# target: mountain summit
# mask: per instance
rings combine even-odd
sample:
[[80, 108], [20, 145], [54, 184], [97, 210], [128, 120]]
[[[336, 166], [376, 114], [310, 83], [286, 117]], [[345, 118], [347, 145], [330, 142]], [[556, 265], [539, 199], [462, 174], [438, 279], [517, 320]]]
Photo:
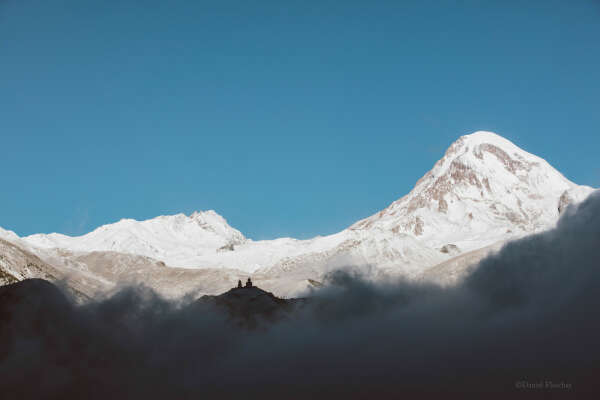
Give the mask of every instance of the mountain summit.
[[181, 214], [166, 216], [161, 216], [143, 221], [138, 221], [131, 219], [123, 219], [116, 223], [102, 226], [84, 236], [74, 237], [54, 233], [49, 235], [39, 234], [28, 236], [23, 239], [31, 245], [42, 248], [64, 248], [73, 251], [109, 251], [142, 255], [158, 259], [174, 266], [191, 267], [198, 267], [198, 260], [206, 253], [213, 254], [216, 249], [231, 249], [236, 245], [243, 244], [247, 240], [242, 233], [230, 226], [224, 218], [212, 210], [200, 212], [195, 212], [188, 216]]
[[571, 182], [544, 160], [521, 149], [506, 139], [492, 132], [479, 131], [461, 137], [450, 146], [443, 157], [418, 182], [409, 194], [394, 202], [386, 209], [373, 216], [354, 224], [350, 229], [379, 229], [396, 233], [408, 233], [434, 247], [451, 242], [459, 245], [466, 249], [472, 249], [504, 237], [508, 234], [524, 234], [546, 229], [554, 224], [564, 203], [580, 201], [591, 192], [592, 188], [577, 185]]

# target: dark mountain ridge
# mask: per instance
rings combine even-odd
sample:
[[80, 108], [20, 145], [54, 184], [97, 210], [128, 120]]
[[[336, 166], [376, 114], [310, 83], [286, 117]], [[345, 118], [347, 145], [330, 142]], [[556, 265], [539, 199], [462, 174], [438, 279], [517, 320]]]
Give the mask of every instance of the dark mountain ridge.
[[294, 311], [306, 303], [307, 299], [303, 298], [294, 298], [288, 299], [280, 298], [271, 293], [259, 288], [255, 286], [239, 286], [217, 296], [204, 295], [198, 301], [199, 303], [215, 305], [217, 308], [225, 311], [231, 319], [242, 325], [253, 328], [257, 326], [260, 321], [268, 321], [273, 322], [289, 316]]

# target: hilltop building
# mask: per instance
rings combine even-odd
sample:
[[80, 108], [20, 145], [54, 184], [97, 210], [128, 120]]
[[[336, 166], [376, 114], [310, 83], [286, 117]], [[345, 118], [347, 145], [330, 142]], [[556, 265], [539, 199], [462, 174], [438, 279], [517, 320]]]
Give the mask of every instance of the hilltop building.
[[250, 288], [254, 287], [250, 277], [249, 277], [246, 282], [244, 286], [242, 286], [242, 281], [240, 280], [238, 280], [237, 289], [246, 288]]

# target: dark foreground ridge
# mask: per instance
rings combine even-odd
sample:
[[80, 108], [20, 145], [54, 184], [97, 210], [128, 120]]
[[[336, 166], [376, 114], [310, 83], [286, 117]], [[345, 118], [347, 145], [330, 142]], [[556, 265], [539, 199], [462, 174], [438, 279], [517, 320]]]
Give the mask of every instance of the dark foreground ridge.
[[246, 285], [242, 286], [240, 281], [237, 287], [233, 288], [226, 292], [216, 296], [204, 295], [198, 301], [204, 304], [211, 304], [222, 310], [224, 310], [237, 325], [254, 328], [262, 321], [273, 322], [286, 317], [299, 308], [309, 300], [302, 298], [284, 299], [277, 297], [272, 293], [259, 288], [253, 285], [249, 277]]
[[[8, 326], [13, 326], [18, 330], [33, 326], [38, 330], [30, 334], [42, 334], [43, 326], [52, 326], [55, 330], [59, 321], [50, 319], [54, 312], [67, 313], [74, 311], [77, 307], [61, 290], [52, 283], [43, 279], [28, 279], [0, 287], [0, 322]], [[200, 313], [216, 311], [226, 317], [227, 321], [241, 328], [256, 328], [262, 323], [268, 323], [277, 321], [289, 316], [309, 301], [305, 298], [296, 298], [286, 299], [280, 298], [271, 293], [252, 285], [249, 278], [250, 284], [244, 287], [239, 286], [219, 295], [207, 295], [203, 296], [188, 306]], [[0, 338], [8, 333], [14, 333], [13, 329], [8, 331], [0, 328]]]
[[42, 279], [28, 279], [0, 287], [0, 324], [4, 329], [0, 328], [0, 360], [8, 354], [5, 345], [13, 340], [11, 336], [17, 332], [27, 332], [33, 335], [44, 335], [46, 327], [56, 326], [57, 321], [53, 320], [54, 312], [61, 313], [68, 313], [71, 308], [71, 303], [67, 298], [54, 284]]

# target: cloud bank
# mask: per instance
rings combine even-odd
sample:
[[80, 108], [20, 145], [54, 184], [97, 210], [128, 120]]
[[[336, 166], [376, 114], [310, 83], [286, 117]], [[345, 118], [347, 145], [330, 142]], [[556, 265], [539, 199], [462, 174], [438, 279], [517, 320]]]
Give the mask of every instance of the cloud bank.
[[417, 394], [424, 395], [489, 393], [513, 397], [545, 394], [572, 395], [599, 391], [596, 375], [599, 352], [600, 323], [598, 315], [600, 300], [600, 193], [594, 193], [578, 207], [569, 207], [554, 230], [509, 243], [499, 252], [485, 259], [460, 285], [449, 288], [403, 282], [373, 284], [341, 272], [332, 274], [329, 288], [315, 292], [310, 302], [289, 318], [250, 331], [233, 327], [224, 315], [205, 304], [190, 301], [170, 302], [143, 288], [129, 288], [110, 297], [77, 307], [53, 287], [35, 283], [28, 289], [25, 301], [0, 295], [0, 388], [15, 397], [46, 398], [219, 398], [249, 396], [297, 398], [315, 397], [330, 398], [383, 398]]

